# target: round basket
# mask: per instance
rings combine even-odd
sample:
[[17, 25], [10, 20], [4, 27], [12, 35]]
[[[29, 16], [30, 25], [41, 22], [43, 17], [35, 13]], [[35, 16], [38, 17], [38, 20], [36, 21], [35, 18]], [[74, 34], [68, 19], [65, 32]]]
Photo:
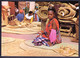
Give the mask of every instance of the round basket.
[[48, 17], [48, 7], [41, 7], [37, 13], [40, 19], [46, 21]]

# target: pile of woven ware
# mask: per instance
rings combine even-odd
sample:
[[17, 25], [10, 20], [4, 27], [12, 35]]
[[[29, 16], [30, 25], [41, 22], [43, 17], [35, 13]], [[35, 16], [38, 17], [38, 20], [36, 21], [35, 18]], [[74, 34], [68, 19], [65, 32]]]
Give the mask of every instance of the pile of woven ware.
[[[61, 19], [65, 20], [64, 19], [70, 20], [74, 22], [78, 19], [76, 17], [75, 19], [76, 12], [75, 8], [76, 8], [73, 4], [69, 3], [70, 4], [67, 3], [56, 2], [52, 3], [54, 6], [55, 8], [55, 5], [60, 5], [58, 8], [60, 9], [57, 9], [58, 17], [61, 21]], [[46, 6], [42, 5], [44, 6], [39, 6], [40, 8], [38, 12], [37, 13], [40, 19], [46, 21], [48, 17], [48, 6]], [[49, 4], [47, 2], [44, 3]]]
[[77, 18], [75, 17], [76, 13], [75, 7], [76, 9], [76, 7], [70, 3], [68, 4], [66, 3], [62, 3], [62, 5], [59, 9], [57, 13], [58, 13], [58, 15], [59, 21], [64, 20], [73, 21], [71, 22], [76, 22]]
[[29, 23], [29, 21], [27, 20], [25, 20], [21, 22], [16, 19], [15, 19], [11, 21], [8, 26], [10, 26], [10, 28], [25, 28], [25, 27], [29, 28], [33, 28], [33, 27], [37, 28], [37, 27], [41, 28], [41, 22], [35, 22]]

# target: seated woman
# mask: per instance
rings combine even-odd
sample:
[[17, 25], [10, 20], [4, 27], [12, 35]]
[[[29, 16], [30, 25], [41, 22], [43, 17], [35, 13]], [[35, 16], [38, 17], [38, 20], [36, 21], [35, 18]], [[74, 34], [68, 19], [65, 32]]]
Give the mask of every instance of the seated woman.
[[24, 18], [24, 14], [22, 9], [21, 11], [20, 9], [19, 14], [18, 13], [16, 17], [18, 21], [22, 22]]
[[49, 20], [46, 26], [46, 27], [45, 31], [43, 31], [39, 32], [38, 37], [37, 35], [36, 39], [34, 39], [32, 43], [34, 43], [34, 45], [39, 46], [43, 45], [50, 46], [55, 45], [53, 44], [58, 44], [62, 42], [61, 36], [60, 35], [59, 24], [55, 16], [55, 12], [56, 13], [54, 8], [52, 7], [51, 6], [48, 10], [48, 18]]
[[28, 21], [30, 22], [28, 23], [32, 23], [33, 19], [33, 12], [32, 11], [28, 11], [30, 12], [25, 15], [25, 16], [27, 20]]
[[18, 13], [16, 17], [12, 22], [14, 21], [14, 24], [13, 25], [21, 26], [21, 24], [24, 19], [24, 14], [23, 10], [19, 10], [19, 15]]

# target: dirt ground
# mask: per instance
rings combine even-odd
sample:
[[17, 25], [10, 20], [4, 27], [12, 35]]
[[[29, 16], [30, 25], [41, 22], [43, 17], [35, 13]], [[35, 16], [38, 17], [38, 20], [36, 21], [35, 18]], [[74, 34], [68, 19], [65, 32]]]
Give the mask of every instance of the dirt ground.
[[[31, 47], [27, 46], [27, 50], [24, 50], [20, 48], [20, 44], [25, 40], [30, 40], [35, 38], [36, 34], [32, 35], [26, 35], [12, 34], [2, 33], [2, 37], [11, 37], [17, 40], [14, 41], [9, 43], [1, 44], [1, 56], [54, 56], [59, 57], [57, 56], [61, 57], [59, 56], [63, 57], [63, 55], [59, 55], [61, 54], [55, 52], [51, 50], [41, 49], [33, 47]], [[76, 45], [78, 45], [78, 43], [73, 42], [72, 43], [70, 39], [73, 37], [66, 37], [62, 36], [62, 40], [64, 43], [68, 43]], [[76, 56], [76, 55], [75, 54], [75, 56]]]

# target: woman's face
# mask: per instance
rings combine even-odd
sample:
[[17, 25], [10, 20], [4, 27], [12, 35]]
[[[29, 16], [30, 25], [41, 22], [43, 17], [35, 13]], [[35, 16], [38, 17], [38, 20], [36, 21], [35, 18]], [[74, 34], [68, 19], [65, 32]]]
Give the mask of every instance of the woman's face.
[[52, 11], [48, 11], [48, 17], [49, 19], [53, 19], [54, 15], [53, 11], [51, 10]]
[[27, 6], [29, 9], [30, 4], [28, 2]]

